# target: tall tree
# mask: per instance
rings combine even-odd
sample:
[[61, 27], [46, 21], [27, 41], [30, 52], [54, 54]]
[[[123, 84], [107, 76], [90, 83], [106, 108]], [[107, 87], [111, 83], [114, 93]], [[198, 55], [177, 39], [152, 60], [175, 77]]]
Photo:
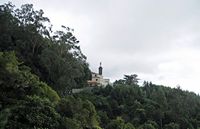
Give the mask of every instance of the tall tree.
[[87, 80], [89, 80], [91, 76], [91, 72], [88, 64], [86, 61], [86, 56], [82, 52], [78, 43], [80, 43], [73, 34], [73, 30], [68, 27], [62, 26], [63, 31], [59, 31], [53, 32], [48, 18], [43, 16], [44, 12], [41, 10], [38, 11], [33, 9], [33, 4], [28, 4], [22, 5], [20, 9], [15, 9], [13, 5], [11, 3], [0, 6], [0, 23], [0, 51], [15, 51], [17, 56], [25, 65], [29, 66], [34, 74], [39, 75], [40, 79], [44, 81], [55, 89], [58, 93], [62, 95], [69, 94], [73, 88], [82, 87], [87, 86]]
[[125, 84], [130, 85], [132, 85], [137, 84], [140, 79], [139, 79], [137, 74], [132, 74], [130, 75], [124, 75]]

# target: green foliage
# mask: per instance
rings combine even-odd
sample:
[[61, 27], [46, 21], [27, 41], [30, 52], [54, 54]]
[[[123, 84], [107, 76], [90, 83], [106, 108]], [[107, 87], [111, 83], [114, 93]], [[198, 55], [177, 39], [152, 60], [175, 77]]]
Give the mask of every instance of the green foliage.
[[58, 105], [57, 107], [57, 111], [64, 117], [66, 117], [77, 120], [80, 123], [81, 127], [86, 128], [91, 128], [98, 127], [99, 123], [98, 122], [98, 117], [94, 106], [90, 101], [86, 100], [82, 100], [79, 98], [77, 99], [71, 96], [61, 100]]
[[[0, 119], [0, 126], [5, 129], [16, 128], [23, 128], [21, 129], [30, 128], [47, 128], [51, 129], [58, 128], [65, 129], [66, 127], [72, 129], [91, 128], [99, 128], [98, 123], [98, 117], [94, 105], [90, 101], [86, 100], [83, 101], [79, 98], [77, 99], [71, 96], [61, 100], [57, 93], [50, 87], [46, 83], [39, 81], [38, 77], [30, 72], [30, 68], [27, 67], [18, 62], [17, 58], [15, 56], [14, 52], [0, 52], [0, 83], [1, 88], [0, 93], [1, 110]], [[57, 110], [55, 110], [55, 105], [57, 105]]]
[[50, 101], [54, 103], [58, 103], [60, 99], [60, 98], [57, 93], [56, 91], [55, 91], [45, 83], [44, 82], [40, 82], [38, 85], [40, 88], [38, 92], [40, 92], [40, 96], [45, 97], [47, 97]]
[[0, 114], [0, 129], [4, 129], [6, 125], [8, 122], [8, 118], [10, 115], [10, 110], [9, 109], [5, 109], [1, 111]]
[[8, 98], [10, 101], [10, 103], [13, 103], [15, 99], [22, 99], [27, 95], [36, 95], [47, 98], [51, 101], [56, 103], [60, 99], [57, 93], [53, 90], [46, 84], [43, 82], [39, 81], [38, 77], [34, 75], [31, 73], [29, 68], [20, 64], [15, 56], [14, 52], [3, 52], [5, 53], [0, 52], [0, 73], [4, 76], [0, 76], [0, 80], [1, 92], [0, 90], [1, 96], [0, 94], [3, 104], [9, 103]]
[[139, 76], [137, 74], [134, 74], [130, 75], [124, 75], [125, 84], [130, 85], [132, 85], [137, 84], [139, 79], [137, 77]]
[[98, 115], [100, 119], [100, 125], [102, 125], [102, 127], [106, 128], [104, 126], [108, 124], [109, 122], [110, 124], [110, 120], [106, 112], [104, 111], [100, 111], [99, 110]]
[[125, 123], [124, 129], [135, 129], [135, 128], [131, 123], [127, 123], [126, 125]]
[[150, 124], [146, 124], [145, 122], [145, 124], [139, 127], [139, 129], [157, 129], [155, 128], [154, 127], [154, 126]]
[[104, 88], [94, 88], [89, 92], [84, 92], [76, 94], [70, 94], [73, 88], [87, 87], [87, 80], [91, 78], [91, 73], [85, 56], [80, 50], [79, 42], [73, 34], [73, 30], [62, 25], [62, 31], [53, 32], [51, 26], [46, 26], [50, 23], [48, 18], [43, 16], [43, 10], [35, 11], [32, 4], [22, 5], [20, 9], [17, 9], [10, 3], [4, 5], [0, 5], [0, 94], [0, 128], [5, 129], [16, 129], [14, 128], [26, 129], [99, 129], [103, 128], [108, 129], [186, 129], [196, 129], [200, 128], [200, 97], [192, 92], [184, 91], [179, 88], [172, 88], [155, 85], [146, 81], [142, 87], [137, 84], [139, 80], [137, 74], [127, 75], [122, 79], [115, 81], [114, 86], [108, 86]]
[[121, 117], [117, 117], [116, 119], [111, 121], [106, 127], [106, 129], [135, 129], [133, 125], [130, 123], [125, 123], [123, 119]]
[[63, 31], [59, 31], [53, 32], [51, 26], [46, 26], [50, 23], [48, 18], [43, 16], [44, 12], [41, 10], [37, 11], [33, 9], [33, 4], [28, 4], [22, 5], [20, 9], [15, 9], [13, 5], [10, 2], [9, 4], [1, 5], [0, 8], [0, 19], [2, 19], [0, 23], [0, 51], [15, 51], [16, 54], [20, 61], [24, 62], [24, 64], [30, 67], [32, 72], [49, 85], [61, 95], [70, 94], [72, 88], [81, 87], [87, 86], [87, 80], [91, 77], [91, 73], [87, 63], [86, 58], [82, 53], [79, 45], [78, 44], [79, 42], [73, 34], [71, 29], [67, 27], [62, 26]]
[[[72, 112], [71, 116], [62, 107], [63, 113], [58, 113], [55, 107], [57, 105], [67, 106], [68, 101], [72, 104], [76, 99], [66, 99], [66, 103], [62, 98], [61, 100], [59, 95], [63, 96], [71, 93], [72, 88], [87, 86], [87, 80], [91, 78], [91, 73], [85, 57], [82, 53], [77, 40], [70, 28], [62, 26], [63, 31], [59, 31], [53, 32], [51, 26], [46, 26], [50, 23], [48, 18], [43, 16], [44, 12], [41, 10], [37, 11], [33, 9], [33, 4], [28, 4], [22, 5], [20, 9], [17, 9], [10, 3], [4, 5], [0, 5], [0, 82], [0, 104], [1, 118], [0, 122], [2, 128], [59, 128], [63, 129], [68, 128], [76, 129], [87, 128], [98, 128], [98, 119], [96, 111], [92, 103], [88, 101], [78, 101], [75, 109], [71, 106]], [[9, 110], [9, 112], [6, 116], [5, 111]], [[79, 104], [83, 106], [78, 107]]]
[[[117, 84], [112, 87], [100, 88], [96, 88], [92, 90], [92, 93], [83, 93], [77, 94], [77, 97], [80, 97], [86, 100], [90, 100], [94, 104], [100, 118], [100, 126], [106, 128], [116, 128], [121, 127], [120, 121], [117, 121], [116, 117], [121, 117], [121, 119], [133, 125], [137, 128], [148, 128], [152, 129], [163, 128], [173, 126], [171, 127], [185, 129], [189, 128], [191, 129], [199, 127], [199, 120], [200, 122], [199, 116], [200, 108], [199, 110], [200, 102], [200, 97], [191, 92], [183, 91], [180, 89], [166, 87], [155, 85], [151, 83], [146, 82], [142, 88], [137, 85]], [[172, 125], [169, 123], [176, 123], [176, 125]]]
[[32, 128], [47, 128], [52, 129], [59, 128], [60, 115], [57, 113], [48, 99], [42, 99], [37, 96], [27, 96], [24, 101], [19, 101], [17, 105], [13, 107], [10, 111], [11, 112], [11, 116], [9, 116], [8, 123], [7, 123], [5, 128], [8, 129], [15, 128], [19, 128], [19, 127], [23, 129]]
[[57, 93], [53, 90], [46, 84], [44, 82], [40, 82], [37, 76], [36, 76], [31, 73], [29, 68], [20, 64], [15, 56], [14, 52], [0, 52], [0, 83], [1, 88], [0, 93], [1, 113], [0, 118], [1, 116], [0, 122], [1, 127], [8, 128], [25, 128], [42, 127], [57, 128], [59, 125], [59, 121], [60, 117], [58, 113], [55, 112], [54, 105], [50, 104], [49, 99], [55, 105], [60, 99]]
[[65, 117], [63, 120], [63, 128], [66, 128], [67, 126], [67, 129], [83, 129], [81, 126], [81, 125], [80, 121], [78, 121], [74, 119], [72, 119]]
[[165, 125], [164, 129], [180, 129], [179, 125], [175, 123], [171, 122], [173, 123], [170, 123], [166, 125]]
[[140, 79], [139, 79], [137, 74], [133, 74], [131, 75], [124, 75], [124, 79], [120, 79], [115, 81], [114, 84], [115, 85], [134, 85], [132, 86], [136, 85], [137, 85], [137, 84]]

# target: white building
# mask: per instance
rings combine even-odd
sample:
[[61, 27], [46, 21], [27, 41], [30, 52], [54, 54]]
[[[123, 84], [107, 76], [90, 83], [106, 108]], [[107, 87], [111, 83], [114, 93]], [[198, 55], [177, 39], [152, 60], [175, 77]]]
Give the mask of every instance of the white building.
[[88, 81], [88, 84], [91, 86], [108, 86], [106, 85], [110, 84], [110, 80], [108, 79], [103, 78], [102, 72], [103, 74], [103, 69], [101, 65], [101, 62], [99, 68], [99, 73], [92, 72], [92, 79]]

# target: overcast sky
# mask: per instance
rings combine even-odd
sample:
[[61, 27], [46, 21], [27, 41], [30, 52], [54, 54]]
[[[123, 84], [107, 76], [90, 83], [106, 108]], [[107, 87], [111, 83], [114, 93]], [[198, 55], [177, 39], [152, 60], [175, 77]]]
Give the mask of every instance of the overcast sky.
[[[87, 56], [90, 67], [96, 73], [100, 61], [103, 63], [103, 72], [104, 76], [110, 78], [112, 81], [116, 79], [123, 78], [123, 74], [138, 74], [140, 79], [150, 81], [156, 84], [160, 84], [173, 87], [180, 85], [182, 89], [200, 93], [200, 0], [53, 0], [12, 0], [12, 3], [18, 6], [27, 3], [32, 3], [35, 9], [43, 9], [45, 13], [45, 16], [49, 17], [55, 29], [59, 29], [60, 25], [64, 25], [75, 29], [75, 35], [80, 41], [80, 45], [84, 54]], [[7, 2], [7, 0], [1, 0], [1, 4]]]

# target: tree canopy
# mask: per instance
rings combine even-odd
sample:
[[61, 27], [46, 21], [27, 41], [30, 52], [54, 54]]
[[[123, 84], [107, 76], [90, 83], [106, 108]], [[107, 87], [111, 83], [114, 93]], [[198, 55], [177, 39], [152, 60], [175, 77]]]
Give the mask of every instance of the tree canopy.
[[79, 41], [78, 41], [69, 27], [62, 26], [63, 31], [52, 31], [52, 27], [48, 18], [43, 16], [44, 12], [41, 10], [35, 11], [32, 4], [28, 4], [22, 5], [20, 9], [15, 9], [11, 3], [0, 6], [0, 29], [0, 51], [4, 52], [7, 51], [15, 51], [16, 55], [19, 59], [23, 63], [31, 68], [31, 71], [48, 84], [61, 95], [68, 94], [70, 93], [72, 88], [79, 87], [83, 87], [87, 85], [87, 80], [90, 79], [91, 74], [90, 70], [86, 61], [86, 56], [82, 53], [79, 44], [78, 46]]

